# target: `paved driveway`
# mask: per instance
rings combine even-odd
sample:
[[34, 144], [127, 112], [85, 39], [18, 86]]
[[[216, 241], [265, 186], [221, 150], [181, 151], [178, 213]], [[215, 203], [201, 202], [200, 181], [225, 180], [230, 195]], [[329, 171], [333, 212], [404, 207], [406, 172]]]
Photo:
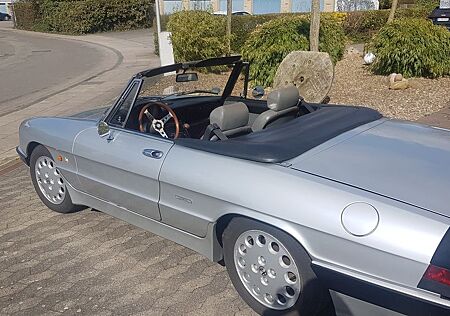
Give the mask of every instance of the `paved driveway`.
[[52, 212], [39, 201], [30, 181], [27, 168], [21, 167], [0, 176], [0, 315], [51, 315], [55, 314], [92, 315], [180, 315], [251, 315], [251, 311], [238, 296], [227, 276], [225, 269], [190, 250], [102, 213], [88, 210], [73, 214], [64, 215]]

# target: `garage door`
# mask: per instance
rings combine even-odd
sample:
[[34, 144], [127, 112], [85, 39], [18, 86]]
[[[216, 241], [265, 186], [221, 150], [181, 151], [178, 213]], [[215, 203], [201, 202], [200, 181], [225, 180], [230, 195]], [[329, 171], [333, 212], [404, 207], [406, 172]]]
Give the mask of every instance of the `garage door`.
[[[235, 11], [244, 11], [244, 0], [233, 0], [232, 3], [232, 10]], [[220, 0], [220, 11], [226, 11], [227, 9], [227, 0]]]
[[253, 14], [262, 14], [275, 13], [279, 13], [281, 9], [281, 0], [253, 0]]
[[[292, 0], [292, 4], [291, 9], [292, 12], [310, 12], [311, 8], [311, 0]], [[320, 10], [323, 11], [324, 7], [324, 0], [320, 0]]]

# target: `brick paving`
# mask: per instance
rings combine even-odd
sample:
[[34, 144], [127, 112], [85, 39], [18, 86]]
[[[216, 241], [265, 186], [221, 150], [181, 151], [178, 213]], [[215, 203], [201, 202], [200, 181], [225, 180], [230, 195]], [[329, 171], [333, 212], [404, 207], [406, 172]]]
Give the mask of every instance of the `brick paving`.
[[28, 168], [23, 166], [0, 176], [0, 315], [180, 315], [252, 315], [250, 308], [239, 298], [228, 277], [225, 268], [188, 249], [100, 212], [88, 210], [73, 214], [59, 214], [51, 211], [42, 204], [35, 193], [29, 177]]

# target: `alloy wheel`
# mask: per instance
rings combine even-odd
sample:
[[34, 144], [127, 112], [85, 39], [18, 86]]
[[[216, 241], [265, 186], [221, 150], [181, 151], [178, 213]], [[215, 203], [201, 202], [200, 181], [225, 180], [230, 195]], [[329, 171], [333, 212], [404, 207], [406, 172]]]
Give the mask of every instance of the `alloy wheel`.
[[64, 180], [60, 172], [56, 167], [55, 162], [50, 158], [45, 156], [41, 156], [36, 160], [35, 167], [36, 180], [40, 190], [47, 200], [56, 205], [61, 204], [64, 200], [66, 192], [66, 188]]
[[234, 246], [234, 259], [236, 270], [242, 283], [250, 294], [260, 303], [269, 308], [279, 310], [284, 310], [293, 306], [296, 302], [299, 296], [301, 289], [301, 285], [300, 274], [293, 258], [284, 245], [277, 239], [268, 233], [258, 230], [252, 230], [242, 233], [237, 239]]

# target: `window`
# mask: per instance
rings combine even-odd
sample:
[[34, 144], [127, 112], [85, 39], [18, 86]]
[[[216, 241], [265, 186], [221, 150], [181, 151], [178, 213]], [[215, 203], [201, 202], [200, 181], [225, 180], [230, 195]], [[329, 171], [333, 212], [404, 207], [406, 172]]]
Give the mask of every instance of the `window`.
[[169, 14], [173, 13], [177, 11], [181, 11], [183, 9], [182, 2], [181, 0], [164, 0], [163, 5], [164, 8], [163, 13], [165, 14]]
[[[244, 11], [244, 0], [233, 0], [232, 3], [232, 10], [235, 11]], [[227, 11], [227, 0], [220, 0], [220, 11]]]
[[280, 13], [281, 7], [281, 0], [253, 0], [253, 14], [257, 14]]
[[121, 104], [116, 110], [114, 115], [111, 120], [111, 125], [113, 125], [123, 127], [126, 121], [129, 111], [132, 106], [134, 102], [140, 86], [140, 81], [134, 81], [131, 87], [127, 92], [126, 96], [120, 100]]
[[190, 3], [190, 9], [193, 10], [210, 10], [212, 7], [211, 1], [209, 0], [191, 0]]

